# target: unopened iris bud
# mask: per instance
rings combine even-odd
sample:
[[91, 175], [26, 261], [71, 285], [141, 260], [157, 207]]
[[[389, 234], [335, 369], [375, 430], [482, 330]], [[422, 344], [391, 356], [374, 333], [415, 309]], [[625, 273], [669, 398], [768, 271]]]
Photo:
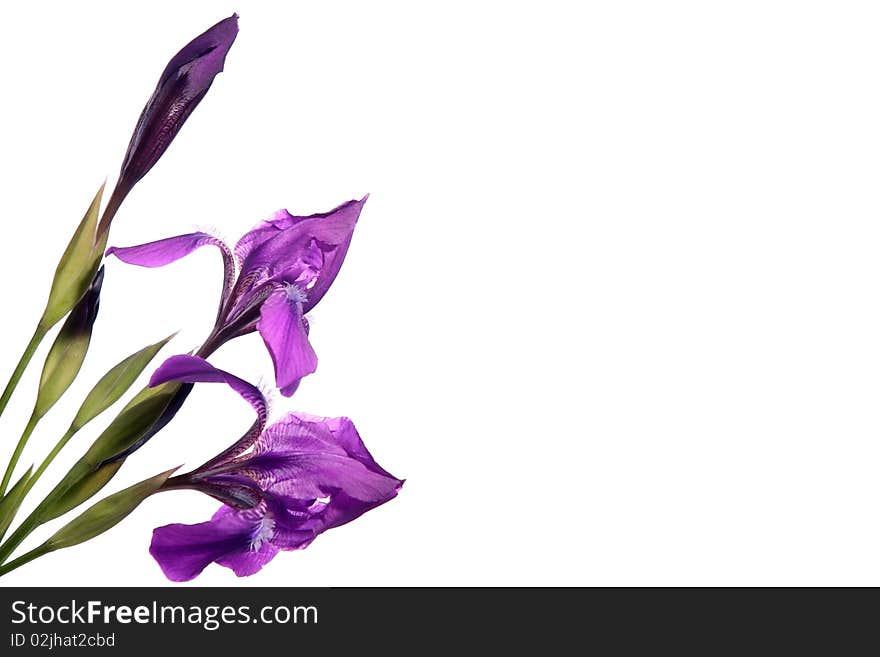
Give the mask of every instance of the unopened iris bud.
[[118, 181], [98, 228], [99, 237], [105, 234], [120, 204], [138, 181], [146, 175], [163, 154], [191, 113], [207, 93], [215, 78], [223, 69], [226, 56], [238, 33], [238, 15], [234, 15], [218, 23], [191, 41], [171, 59], [162, 74], [155, 90], [144, 108], [136, 126], [122, 165]]
[[41, 376], [37, 400], [34, 409], [34, 416], [38, 418], [44, 416], [69, 387], [77, 375], [84, 361], [91, 339], [93, 326], [97, 317], [105, 268], [101, 267], [96, 274], [91, 284], [74, 308], [63, 325], [47, 356]]
[[46, 308], [40, 322], [42, 329], [47, 331], [71, 311], [93, 283], [103, 255], [104, 246], [107, 239], [106, 234], [96, 245], [95, 238], [100, 206], [104, 188], [102, 184], [76, 230], [58, 264]]

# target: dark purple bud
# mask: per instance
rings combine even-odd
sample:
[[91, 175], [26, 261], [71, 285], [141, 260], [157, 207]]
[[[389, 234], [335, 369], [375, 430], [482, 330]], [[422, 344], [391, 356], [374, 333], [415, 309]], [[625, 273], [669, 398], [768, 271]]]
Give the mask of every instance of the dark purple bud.
[[73, 382], [83, 363], [90, 344], [93, 326], [97, 316], [104, 273], [103, 265], [97, 272], [89, 287], [74, 307], [63, 325], [47, 355], [41, 377], [38, 394], [33, 413], [34, 417], [42, 417], [60, 398]]
[[65, 322], [61, 332], [71, 335], [78, 334], [90, 334], [97, 317], [100, 303], [100, 297], [104, 276], [104, 266], [101, 266], [88, 289], [78, 302]]
[[188, 117], [208, 91], [216, 75], [223, 70], [225, 58], [238, 33], [237, 13], [221, 21], [193, 40], [173, 57], [162, 74], [154, 92], [144, 108], [135, 129], [120, 171], [119, 179], [98, 228], [98, 234], [105, 232], [122, 201], [138, 181], [145, 176], [165, 151]]

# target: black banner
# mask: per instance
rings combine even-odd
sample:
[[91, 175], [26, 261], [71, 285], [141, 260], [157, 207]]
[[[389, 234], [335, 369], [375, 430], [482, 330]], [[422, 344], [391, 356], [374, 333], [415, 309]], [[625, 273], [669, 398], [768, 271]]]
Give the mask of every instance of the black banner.
[[858, 644], [873, 623], [873, 590], [737, 589], [521, 589], [395, 588], [318, 589], [296, 588], [7, 588], [0, 591], [0, 655], [77, 652], [91, 654], [171, 649], [189, 647], [226, 654], [256, 655], [277, 648], [288, 654], [313, 647], [335, 655], [334, 648], [400, 653], [430, 649], [464, 649], [478, 647], [536, 648], [542, 654], [566, 654], [599, 644], [623, 650], [649, 647], [783, 649], [805, 640], [813, 647], [839, 651], [848, 644]]

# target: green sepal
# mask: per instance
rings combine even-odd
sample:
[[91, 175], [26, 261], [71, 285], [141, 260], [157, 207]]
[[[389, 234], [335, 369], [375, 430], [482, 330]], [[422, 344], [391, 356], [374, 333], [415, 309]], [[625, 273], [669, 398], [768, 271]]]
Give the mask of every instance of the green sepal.
[[92, 497], [105, 486], [121, 467], [125, 460], [108, 463], [95, 470], [90, 467], [88, 463], [81, 459], [47, 497], [38, 509], [39, 515], [39, 523], [42, 524], [63, 515]]
[[70, 312], [89, 287], [97, 271], [107, 244], [108, 232], [96, 236], [99, 212], [104, 186], [101, 185], [90, 206], [76, 230], [57, 266], [49, 296], [40, 324], [47, 330]]
[[108, 408], [122, 397], [156, 355], [176, 334], [173, 334], [160, 341], [148, 346], [129, 356], [110, 369], [98, 382], [89, 393], [80, 408], [71, 425], [72, 430], [77, 431]]
[[176, 382], [168, 382], [157, 386], [144, 388], [128, 403], [86, 452], [84, 459], [97, 466], [115, 458], [137, 443], [160, 418], [183, 384]]
[[182, 384], [175, 382], [169, 382], [158, 386], [144, 389], [130, 401], [92, 445], [86, 453], [72, 468], [44, 500], [37, 511], [40, 523], [44, 523], [65, 513], [93, 496], [107, 484], [124, 462], [124, 458], [112, 460], [139, 441], [160, 417]]
[[76, 518], [62, 528], [46, 541], [45, 545], [49, 551], [70, 547], [92, 539], [113, 527], [126, 517], [148, 497], [157, 492], [177, 468], [173, 468], [107, 497], [93, 505]]

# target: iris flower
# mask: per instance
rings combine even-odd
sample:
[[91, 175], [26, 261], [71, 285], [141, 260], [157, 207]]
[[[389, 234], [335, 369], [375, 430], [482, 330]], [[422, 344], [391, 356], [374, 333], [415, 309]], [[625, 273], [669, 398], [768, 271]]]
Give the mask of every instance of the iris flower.
[[353, 423], [348, 418], [323, 418], [292, 412], [266, 428], [266, 401], [257, 388], [195, 356], [179, 355], [169, 359], [152, 375], [151, 386], [167, 382], [225, 382], [251, 403], [258, 416], [250, 430], [230, 448], [190, 473], [169, 479], [165, 489], [196, 489], [226, 502], [209, 521], [193, 525], [173, 524], [154, 529], [150, 551], [168, 578], [174, 581], [191, 580], [212, 562], [231, 568], [239, 577], [256, 573], [281, 550], [303, 549], [322, 531], [345, 524], [396, 496], [403, 483], [378, 465], [364, 446]]
[[112, 247], [106, 251], [127, 263], [147, 267], [160, 267], [175, 261], [204, 245], [213, 245], [221, 251], [224, 265], [224, 279], [219, 310], [213, 332], [197, 354], [206, 358], [227, 340], [258, 330], [273, 360], [277, 388], [286, 396], [291, 396], [304, 376], [316, 371], [317, 357], [308, 339], [308, 323], [304, 317], [326, 293], [339, 271], [349, 246], [354, 228], [367, 197], [357, 201], [350, 201], [328, 212], [304, 216], [294, 216], [282, 209], [250, 230], [232, 247], [208, 233], [195, 232], [132, 247]]

